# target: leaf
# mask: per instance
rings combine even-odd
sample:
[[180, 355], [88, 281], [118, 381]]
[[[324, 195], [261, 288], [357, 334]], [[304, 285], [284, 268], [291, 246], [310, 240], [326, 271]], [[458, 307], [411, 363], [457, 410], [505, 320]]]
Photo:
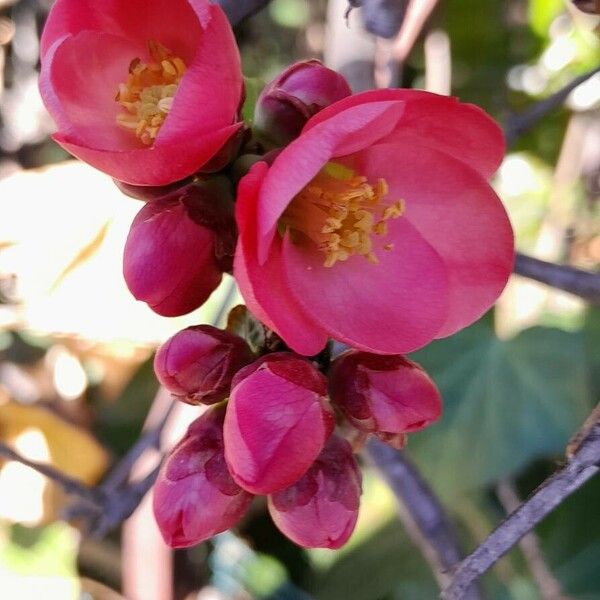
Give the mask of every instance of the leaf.
[[556, 329], [536, 327], [525, 331], [512, 340], [499, 340], [490, 327], [480, 321], [457, 335], [436, 342], [413, 356], [432, 375], [443, 395], [445, 407], [442, 420], [427, 430], [409, 437], [409, 449], [431, 482], [446, 496], [453, 496], [459, 492], [481, 487], [503, 477], [517, 473], [535, 458], [562, 453], [571, 434], [581, 425], [592, 406], [582, 336]]
[[266, 341], [266, 329], [250, 312], [245, 305], [237, 305], [230, 311], [228, 316], [226, 330], [241, 337], [247, 341], [253, 351], [257, 352], [264, 348]]
[[159, 387], [153, 368], [153, 355], [147, 360], [141, 364], [115, 403], [106, 407], [100, 412], [97, 423], [97, 429], [100, 439], [105, 443], [118, 455], [124, 454], [133, 444], [137, 439], [142, 429], [144, 421]]
[[108, 456], [106, 451], [94, 438], [90, 433], [64, 420], [57, 415], [39, 406], [27, 406], [13, 402], [0, 403], [0, 439], [10, 443], [28, 430], [39, 430], [45, 438], [51, 464], [64, 473], [89, 485], [96, 483], [105, 471], [108, 464]]
[[564, 0], [529, 0], [529, 22], [532, 29], [535, 33], [541, 37], [548, 37], [549, 33], [549, 29], [552, 22], [564, 8]]
[[392, 521], [384, 527], [375, 531], [368, 539], [335, 562], [332, 567], [319, 576], [309, 590], [317, 600], [378, 600], [384, 598], [400, 598], [404, 600], [418, 600], [438, 597], [439, 590], [427, 565], [408, 537], [399, 523]]
[[81, 248], [77, 254], [60, 273], [50, 288], [51, 292], [55, 290], [69, 274], [79, 266], [91, 258], [98, 250], [106, 237], [107, 232], [111, 222], [111, 220], [109, 220], [103, 224], [95, 235], [88, 244]]

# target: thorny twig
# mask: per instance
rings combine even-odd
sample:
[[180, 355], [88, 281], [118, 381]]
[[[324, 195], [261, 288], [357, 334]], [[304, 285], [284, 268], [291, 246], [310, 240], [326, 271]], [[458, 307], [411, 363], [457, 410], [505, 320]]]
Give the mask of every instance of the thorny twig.
[[521, 506], [499, 525], [497, 529], [466, 558], [457, 567], [451, 582], [441, 595], [443, 600], [462, 600], [465, 596], [465, 592], [474, 581], [482, 575], [563, 501], [578, 489], [600, 470], [600, 421], [596, 421], [570, 457], [565, 466], [543, 482]]

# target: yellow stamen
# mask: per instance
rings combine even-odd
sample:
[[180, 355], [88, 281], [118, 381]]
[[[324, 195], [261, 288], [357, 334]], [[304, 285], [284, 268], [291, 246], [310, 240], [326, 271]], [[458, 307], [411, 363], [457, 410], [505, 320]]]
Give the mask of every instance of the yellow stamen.
[[136, 58], [131, 61], [127, 81], [119, 84], [115, 99], [124, 110], [116, 116], [116, 121], [120, 126], [133, 132], [146, 145], [152, 145], [172, 107], [174, 97], [182, 78], [186, 71], [186, 66], [182, 59], [174, 55], [166, 48], [157, 42], [150, 40], [148, 44], [148, 49], [151, 60], [147, 63], [143, 63], [140, 58]]
[[[359, 176], [351, 169], [338, 163], [330, 162], [321, 171], [292, 201], [280, 219], [278, 229], [282, 234], [289, 229], [293, 241], [300, 243], [302, 239], [307, 239], [316, 244], [320, 251], [325, 254], [324, 267], [333, 267], [338, 261], [342, 262], [354, 255], [362, 256], [374, 265], [380, 261], [373, 250], [373, 236], [385, 237], [388, 233], [388, 221], [400, 217], [404, 211], [404, 200], [398, 200], [391, 202], [384, 200], [390, 190], [385, 179], [380, 179], [372, 186], [365, 177]], [[381, 247], [386, 251], [392, 251], [393, 243], [386, 243]], [[304, 238], [299, 238], [298, 233], [304, 234]]]

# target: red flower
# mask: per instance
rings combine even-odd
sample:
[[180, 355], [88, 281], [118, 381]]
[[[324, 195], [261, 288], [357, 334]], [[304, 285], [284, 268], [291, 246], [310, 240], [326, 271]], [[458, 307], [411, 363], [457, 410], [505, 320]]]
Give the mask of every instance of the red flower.
[[327, 383], [325, 377], [313, 367], [309, 361], [289, 353], [276, 353], [268, 355], [239, 371], [234, 378], [224, 426], [225, 454], [228, 467], [235, 481], [246, 490], [256, 494], [268, 494], [282, 489], [296, 482], [309, 468], [320, 453], [334, 426], [333, 414], [327, 402]]
[[236, 120], [242, 94], [242, 79], [239, 55], [229, 23], [221, 9], [204, 0], [57, 0], [50, 13], [43, 33], [41, 45], [42, 64], [40, 89], [46, 105], [56, 122], [59, 130], [54, 139], [69, 152], [119, 180], [138, 185], [164, 185], [192, 174], [216, 154], [241, 126]]
[[154, 487], [153, 504], [155, 518], [166, 543], [175, 548], [194, 545], [234, 526], [245, 513], [251, 502], [253, 496], [240, 488], [233, 480], [227, 469], [223, 454], [223, 426], [224, 408], [219, 407], [210, 409], [191, 424], [186, 434], [165, 459]]
[[270, 167], [261, 161], [242, 181], [238, 190], [237, 217], [240, 234], [235, 262], [235, 274], [248, 307], [300, 354], [315, 355], [330, 337], [366, 351], [383, 354], [400, 354], [419, 348], [434, 339], [447, 336], [475, 321], [493, 304], [504, 287], [512, 267], [514, 252], [512, 231], [503, 206], [486, 180], [503, 160], [504, 144], [501, 129], [481, 110], [453, 99], [415, 90], [378, 90], [355, 95], [336, 102], [310, 119], [299, 137], [280, 153]]
[[291, 486], [270, 496], [268, 500], [269, 511], [276, 525], [286, 536], [299, 545], [310, 548], [321, 547], [335, 549], [345, 544], [353, 531], [357, 520], [361, 490], [361, 474], [348, 442], [333, 434], [319, 456], [304, 476]]
[[402, 434], [423, 429], [439, 418], [442, 411], [442, 403], [439, 391], [433, 381], [419, 365], [401, 356], [382, 356], [351, 350], [341, 355], [332, 363], [329, 379], [330, 400], [337, 406], [352, 425], [363, 432], [376, 434], [385, 441], [402, 442]]

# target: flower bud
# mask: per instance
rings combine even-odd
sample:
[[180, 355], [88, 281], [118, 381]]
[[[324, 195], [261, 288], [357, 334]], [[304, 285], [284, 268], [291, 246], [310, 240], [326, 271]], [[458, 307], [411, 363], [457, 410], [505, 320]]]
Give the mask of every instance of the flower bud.
[[298, 545], [305, 547], [339, 548], [347, 541], [354, 529], [357, 520], [361, 490], [361, 475], [349, 443], [333, 434], [319, 456], [304, 476], [291, 486], [268, 497], [268, 504], [270, 513], [277, 527], [288, 537]]
[[308, 119], [327, 106], [351, 94], [350, 87], [342, 75], [324, 66], [317, 60], [308, 60], [296, 63], [284, 71], [264, 88], [257, 101], [254, 118], [254, 128], [268, 141], [278, 146], [284, 146], [297, 137]]
[[330, 373], [329, 386], [331, 398], [352, 425], [362, 431], [375, 434], [383, 440], [397, 447], [402, 447], [404, 438], [401, 434], [422, 429], [440, 417], [442, 408], [441, 399], [438, 389], [424, 370], [417, 364], [399, 355], [378, 355], [352, 350], [344, 353], [333, 362]]
[[252, 361], [253, 357], [249, 347], [241, 337], [208, 325], [200, 325], [186, 328], [173, 336], [158, 349], [154, 361], [154, 370], [161, 384], [170, 392], [189, 404], [212, 404], [222, 401], [228, 396], [232, 379], [237, 371]]
[[164, 316], [177, 316], [185, 314], [201, 306], [220, 283], [223, 271], [231, 267], [235, 238], [235, 226], [229, 200], [214, 182], [195, 182], [182, 187], [162, 198], [148, 202], [141, 210], [133, 221], [124, 249], [123, 273], [128, 287], [136, 299], [144, 301], [157, 313]]
[[334, 417], [326, 399], [327, 390], [326, 379], [309, 361], [289, 353], [274, 353], [264, 357], [238, 372], [234, 378], [224, 426], [225, 456], [231, 473], [239, 485], [252, 493], [267, 494], [283, 489], [296, 481], [305, 473], [321, 451], [334, 426]]
[[219, 407], [210, 409], [191, 424], [182, 440], [177, 444], [165, 459], [154, 487], [153, 506], [155, 518], [166, 544], [174, 548], [192, 546], [232, 527], [240, 520], [250, 505], [253, 496], [239, 487], [233, 480], [224, 461], [222, 428], [225, 409]]

